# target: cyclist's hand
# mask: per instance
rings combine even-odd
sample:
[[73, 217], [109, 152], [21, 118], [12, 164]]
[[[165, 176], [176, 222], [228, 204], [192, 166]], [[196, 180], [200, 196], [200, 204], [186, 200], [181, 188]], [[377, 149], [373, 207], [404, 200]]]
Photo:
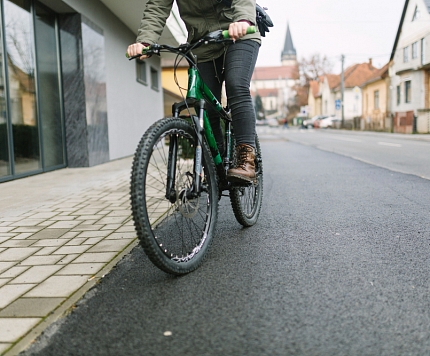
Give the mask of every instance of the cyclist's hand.
[[[136, 55], [142, 54], [142, 51], [145, 46], [143, 44], [139, 43], [135, 43], [131, 45], [130, 45], [127, 50], [128, 55], [131, 57], [138, 56]], [[141, 55], [143, 56], [139, 57], [140, 60], [143, 60], [150, 57], [146, 55]]]
[[229, 25], [229, 29], [228, 30], [230, 38], [234, 40], [240, 39], [242, 37], [246, 35], [247, 28], [250, 26], [247, 22], [234, 22]]

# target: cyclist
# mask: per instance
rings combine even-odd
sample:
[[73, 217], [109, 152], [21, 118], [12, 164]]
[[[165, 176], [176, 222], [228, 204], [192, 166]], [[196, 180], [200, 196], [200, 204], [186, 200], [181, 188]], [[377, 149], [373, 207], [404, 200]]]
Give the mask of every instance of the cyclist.
[[[225, 81], [226, 92], [231, 110], [236, 141], [236, 161], [227, 175], [229, 181], [237, 183], [245, 183], [255, 180], [255, 113], [250, 93], [250, 82], [257, 58], [261, 41], [260, 33], [246, 34], [247, 27], [256, 24], [256, 0], [177, 0], [177, 4], [181, 17], [185, 24], [188, 31], [188, 42], [192, 43], [203, 37], [208, 33], [217, 30], [227, 30], [234, 43], [209, 44], [195, 49], [192, 53], [197, 56], [198, 68], [203, 79], [220, 102], [222, 85]], [[143, 47], [158, 42], [173, 5], [173, 0], [148, 0], [143, 15], [136, 42], [128, 47], [127, 53], [132, 57], [142, 53]], [[218, 114], [211, 108], [206, 108], [221, 154], [224, 150], [224, 141]], [[143, 60], [148, 57], [144, 55], [139, 58]]]

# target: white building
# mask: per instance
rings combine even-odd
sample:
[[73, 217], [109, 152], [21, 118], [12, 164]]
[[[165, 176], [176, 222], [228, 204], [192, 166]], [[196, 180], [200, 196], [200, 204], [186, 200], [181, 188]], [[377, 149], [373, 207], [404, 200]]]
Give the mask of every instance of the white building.
[[[0, 182], [65, 167], [85, 167], [132, 155], [142, 134], [156, 120], [163, 116], [163, 90], [161, 86], [161, 72], [160, 57], [154, 56], [143, 63], [131, 62], [124, 58], [127, 46], [134, 42], [146, 1], [136, 0], [119, 1], [115, 0], [0, 0], [1, 29], [0, 58]], [[178, 21], [175, 9], [164, 31], [162, 41], [172, 44], [177, 44], [185, 41], [185, 33]]]
[[430, 105], [429, 89], [430, 51], [430, 0], [406, 0], [391, 57], [393, 63], [389, 71], [391, 81], [390, 92], [391, 111], [394, 115], [394, 132], [411, 133], [416, 129], [416, 131], [426, 133], [430, 131], [429, 109]]

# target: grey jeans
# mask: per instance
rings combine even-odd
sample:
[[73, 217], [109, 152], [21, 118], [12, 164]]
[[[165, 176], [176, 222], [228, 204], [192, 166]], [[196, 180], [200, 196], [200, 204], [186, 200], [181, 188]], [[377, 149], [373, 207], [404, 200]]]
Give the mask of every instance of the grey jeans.
[[[257, 59], [260, 45], [256, 42], [251, 40], [245, 40], [229, 45], [225, 55], [218, 58], [210, 62], [206, 62], [198, 64], [199, 71], [205, 83], [218, 99], [221, 100], [222, 83], [225, 82], [228, 105], [232, 111], [233, 127], [237, 144], [247, 144], [255, 147], [255, 124], [256, 122], [255, 111], [250, 93], [250, 83]], [[213, 108], [208, 107], [207, 112], [221, 153], [224, 149], [223, 138], [219, 116]]]

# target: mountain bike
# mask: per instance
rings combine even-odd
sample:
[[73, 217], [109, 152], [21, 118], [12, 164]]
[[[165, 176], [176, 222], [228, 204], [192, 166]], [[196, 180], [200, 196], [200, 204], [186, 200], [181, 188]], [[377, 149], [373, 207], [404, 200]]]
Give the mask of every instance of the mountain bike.
[[[226, 174], [235, 157], [235, 141], [231, 115], [227, 105], [225, 109], [201, 79], [192, 50], [203, 45], [228, 41], [228, 31], [214, 31], [193, 44], [182, 44], [177, 47], [160, 44], [154, 44], [144, 48], [143, 55], [158, 55], [162, 52], [177, 53], [176, 64], [183, 58], [188, 62], [188, 89], [183, 101], [172, 105], [172, 117], [162, 119], [154, 123], [145, 133], [139, 143], [133, 158], [130, 193], [131, 199], [132, 215], [138, 238], [150, 260], [160, 269], [171, 274], [180, 275], [188, 273], [200, 266], [207, 254], [215, 233], [218, 211], [218, 204], [221, 196], [229, 196], [235, 217], [245, 228], [254, 225], [260, 213], [263, 193], [263, 168], [260, 143], [256, 136], [256, 181], [245, 185], [234, 185], [227, 181]], [[207, 105], [212, 105], [225, 123], [225, 152], [220, 154], [206, 111]], [[255, 32], [255, 27], [251, 27], [248, 32]]]

